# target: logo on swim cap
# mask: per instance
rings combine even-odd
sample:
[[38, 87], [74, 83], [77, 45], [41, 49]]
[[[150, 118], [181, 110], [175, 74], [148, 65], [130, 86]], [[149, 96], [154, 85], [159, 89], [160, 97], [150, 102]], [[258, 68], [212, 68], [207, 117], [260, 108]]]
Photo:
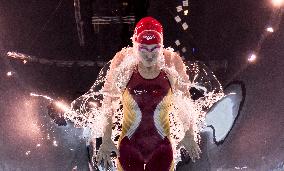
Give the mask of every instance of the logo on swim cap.
[[151, 40], [157, 38], [153, 35], [146, 35], [142, 37], [147, 40]]

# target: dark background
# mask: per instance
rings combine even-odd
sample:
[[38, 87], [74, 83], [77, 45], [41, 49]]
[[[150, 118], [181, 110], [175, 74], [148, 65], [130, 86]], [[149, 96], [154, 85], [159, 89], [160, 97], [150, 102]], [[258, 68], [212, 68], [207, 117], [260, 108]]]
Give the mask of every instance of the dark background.
[[[29, 111], [18, 114], [21, 110], [25, 111], [21, 103], [32, 92], [48, 95], [56, 99], [63, 99], [69, 102], [89, 89], [93, 83], [101, 67], [96, 65], [91, 67], [81, 67], [77, 65], [70, 67], [61, 67], [29, 62], [25, 64], [18, 60], [9, 58], [5, 55], [7, 51], [15, 51], [51, 60], [59, 60], [102, 61], [107, 62], [123, 47], [131, 45], [130, 38], [132, 34], [133, 25], [113, 24], [101, 26], [99, 32], [95, 32], [91, 20], [92, 15], [103, 16], [117, 16], [134, 15], [137, 21], [142, 17], [148, 15], [152, 16], [160, 21], [164, 27], [164, 37], [165, 47], [172, 47], [188, 60], [199, 60], [205, 62], [216, 74], [223, 86], [235, 80], [241, 80], [246, 86], [246, 97], [244, 105], [235, 126], [224, 144], [203, 153], [209, 156], [206, 160], [202, 160], [197, 170], [219, 169], [228, 170], [238, 167], [246, 167], [253, 170], [272, 170], [281, 166], [284, 160], [283, 151], [284, 138], [283, 97], [283, 84], [284, 24], [280, 17], [279, 29], [273, 34], [264, 37], [265, 27], [269, 24], [274, 23], [273, 16], [275, 10], [268, 0], [241, 0], [237, 1], [229, 0], [193, 0], [189, 2], [189, 13], [187, 17], [176, 11], [176, 6], [181, 5], [182, 1], [178, 0], [174, 1], [127, 1], [128, 7], [123, 6], [122, 1], [81, 0], [81, 13], [84, 24], [85, 45], [80, 47], [77, 31], [74, 10], [73, 1], [59, 0], [40, 1], [36, 0], [18, 0], [8, 1], [0, 0], [0, 36], [1, 60], [0, 66], [1, 76], [0, 126], [1, 130], [0, 152], [1, 156], [0, 161], [4, 162], [6, 168], [17, 168], [30, 170], [29, 167], [50, 170], [56, 170], [56, 162], [64, 155], [67, 162], [69, 153], [64, 153], [60, 151], [41, 151], [27, 159], [23, 154], [34, 141], [20, 136], [17, 124], [22, 125], [29, 124], [29, 119], [21, 121], [22, 116], [29, 117], [21, 114], [29, 113]], [[180, 23], [176, 23], [173, 18], [178, 15], [189, 25], [189, 29], [183, 30]], [[247, 59], [250, 53], [257, 50], [258, 57], [255, 63], [248, 63]], [[40, 111], [45, 111], [47, 103], [39, 103]], [[14, 71], [12, 78], [5, 75], [8, 71]], [[177, 47], [174, 42], [178, 39], [182, 45]], [[29, 129], [24, 129], [25, 134], [28, 138]], [[181, 53], [182, 47], [186, 47], [187, 52]], [[43, 157], [47, 153], [53, 154], [53, 156]], [[37, 158], [38, 163], [32, 161]], [[20, 151], [15, 149], [21, 146]]]

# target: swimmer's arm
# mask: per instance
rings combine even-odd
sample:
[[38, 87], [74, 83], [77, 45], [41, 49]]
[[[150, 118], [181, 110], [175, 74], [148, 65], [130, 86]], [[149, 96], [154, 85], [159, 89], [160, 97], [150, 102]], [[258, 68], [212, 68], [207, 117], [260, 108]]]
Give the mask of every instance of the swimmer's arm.
[[[179, 90], [183, 92], [183, 95], [190, 99], [192, 99], [191, 98], [190, 94], [189, 89], [191, 82], [190, 82], [188, 74], [186, 72], [186, 66], [182, 60], [182, 58], [176, 53], [175, 52], [173, 56], [172, 54], [172, 61], [174, 61], [174, 65], [181, 78], [182, 82], [182, 84], [179, 84], [179, 82], [177, 82], [176, 87]], [[189, 139], [194, 141], [194, 132], [193, 125], [192, 121], [190, 121], [185, 129], [186, 130], [185, 135]], [[190, 142], [188, 143], [193, 143], [191, 142]]]
[[122, 61], [125, 55], [125, 53], [124, 55], [125, 49], [123, 49], [123, 50], [117, 53], [114, 57], [111, 62], [110, 68], [107, 73], [106, 80], [103, 89], [104, 96], [102, 104], [105, 116], [107, 117], [106, 123], [104, 129], [104, 133], [102, 139], [102, 143], [98, 151], [98, 153], [96, 157], [97, 161], [100, 164], [103, 160], [104, 162], [104, 168], [107, 168], [109, 164], [110, 165], [112, 164], [111, 161], [110, 156], [112, 151], [114, 151], [119, 157], [119, 152], [117, 148], [111, 138], [112, 136], [112, 131], [113, 123], [112, 118], [115, 109], [113, 109], [112, 102], [116, 100], [117, 97], [113, 97], [114, 94], [118, 94], [120, 92], [116, 89], [115, 84], [115, 79], [113, 78], [115, 70], [115, 68], [119, 66], [119, 65]]
[[105, 125], [104, 133], [102, 138], [102, 142], [109, 141], [111, 140], [112, 130], [113, 125], [112, 118], [113, 117], [108, 117], [107, 120], [106, 127]]
[[112, 123], [112, 118], [115, 109], [112, 108], [112, 102], [116, 100], [118, 98], [111, 95], [119, 94], [119, 92], [115, 86], [115, 82], [114, 76], [115, 68], [117, 68], [123, 60], [125, 56], [127, 49], [122, 49], [121, 51], [117, 52], [113, 59], [112, 60], [110, 65], [110, 69], [108, 70], [105, 83], [103, 89], [104, 94], [105, 92], [104, 98], [102, 104], [103, 102], [104, 109], [106, 110], [107, 122], [104, 131], [103, 141], [110, 140], [111, 140], [112, 131], [113, 121]]
[[[189, 77], [186, 72], [186, 66], [182, 60], [182, 58], [177, 54], [176, 53], [173, 57], [173, 59], [175, 62], [175, 67], [181, 78], [182, 82], [182, 84], [179, 84], [179, 82], [177, 82], [176, 88], [182, 92], [184, 96], [185, 96], [190, 99], [191, 99], [190, 93], [189, 90], [190, 82]], [[186, 131], [185, 135], [189, 137], [190, 139], [194, 139], [194, 131], [192, 121], [191, 121], [186, 129]]]
[[[191, 99], [189, 88], [191, 83], [189, 79], [189, 77], [186, 71], [186, 66], [183, 61], [181, 57], [175, 52], [170, 52], [172, 51], [165, 50], [164, 52], [165, 58], [165, 62], [168, 67], [174, 67], [178, 74], [179, 78], [182, 81], [176, 81], [174, 85], [174, 89], [177, 90], [181, 91], [183, 95], [184, 96], [189, 99]], [[183, 117], [187, 114], [183, 113], [187, 111], [181, 111], [180, 115], [182, 115], [184, 123], [185, 131], [186, 129], [186, 134], [190, 139], [194, 139], [194, 131], [192, 121], [188, 121], [187, 118], [188, 117]]]

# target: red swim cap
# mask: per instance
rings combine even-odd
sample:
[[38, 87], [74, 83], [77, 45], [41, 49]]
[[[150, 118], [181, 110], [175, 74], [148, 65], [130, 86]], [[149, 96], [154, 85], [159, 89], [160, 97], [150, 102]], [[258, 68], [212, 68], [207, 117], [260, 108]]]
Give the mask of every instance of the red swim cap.
[[151, 17], [144, 17], [146, 18], [142, 18], [136, 25], [134, 33], [134, 41], [136, 41], [138, 43], [150, 45], [148, 44], [161, 44], [163, 40], [163, 28], [161, 24], [155, 19]]

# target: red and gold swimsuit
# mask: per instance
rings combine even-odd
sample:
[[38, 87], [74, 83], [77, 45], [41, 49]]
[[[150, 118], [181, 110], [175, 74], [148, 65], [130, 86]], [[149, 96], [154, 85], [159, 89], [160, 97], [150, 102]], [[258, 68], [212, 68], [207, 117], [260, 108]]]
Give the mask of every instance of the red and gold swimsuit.
[[170, 133], [169, 113], [171, 106], [172, 90], [166, 73], [162, 70], [156, 78], [152, 79], [146, 79], [141, 76], [137, 70], [134, 70], [130, 80], [128, 83], [124, 92], [122, 101], [123, 105], [123, 114], [124, 114], [122, 131], [119, 146], [120, 155], [119, 160], [119, 170], [130, 171], [150, 170], [161, 171], [173, 170], [173, 153], [171, 144], [169, 139]]

